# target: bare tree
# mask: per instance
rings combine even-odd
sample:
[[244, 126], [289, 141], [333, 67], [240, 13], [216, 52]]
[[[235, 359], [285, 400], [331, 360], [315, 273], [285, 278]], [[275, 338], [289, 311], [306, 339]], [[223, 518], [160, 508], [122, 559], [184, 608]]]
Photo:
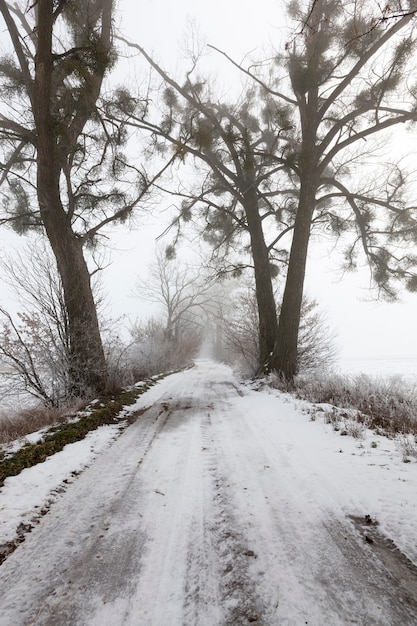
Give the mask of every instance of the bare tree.
[[158, 249], [154, 260], [150, 265], [148, 277], [137, 280], [135, 291], [142, 299], [155, 304], [158, 308], [154, 316], [142, 323], [137, 322], [131, 330], [134, 341], [134, 352], [137, 366], [148, 364], [145, 369], [153, 372], [179, 367], [189, 363], [196, 355], [207, 333], [208, 322], [217, 308], [220, 296], [216, 286], [216, 276], [205, 266], [167, 257], [164, 251]]
[[283, 168], [274, 184], [285, 189], [289, 178], [296, 188], [294, 218], [286, 281], [271, 365], [284, 378], [291, 380], [297, 371], [297, 348], [308, 248], [313, 228], [318, 225], [337, 236], [343, 245], [350, 233], [350, 242], [345, 252], [346, 266], [349, 270], [355, 267], [358, 254], [362, 254], [367, 262], [379, 291], [389, 297], [395, 297], [394, 283], [402, 280], [410, 290], [415, 290], [417, 257], [414, 251], [417, 231], [417, 211], [410, 197], [409, 177], [397, 163], [383, 162], [378, 170], [370, 173], [370, 162], [374, 161], [372, 140], [378, 138], [385, 143], [389, 138], [388, 131], [416, 120], [416, 92], [413, 83], [413, 63], [416, 41], [413, 25], [414, 5], [393, 20], [381, 19], [379, 5], [363, 1], [313, 0], [307, 7], [298, 1], [290, 4], [290, 14], [298, 23], [283, 52], [274, 55], [274, 64], [262, 63], [243, 68], [229, 59], [259, 86], [267, 98], [272, 97], [278, 106], [287, 105], [291, 108], [292, 129], [286, 162], [289, 168]]
[[282, 242], [293, 226], [293, 201], [272, 183], [281, 168], [287, 167], [284, 156], [289, 148], [283, 139], [291, 128], [287, 105], [276, 105], [272, 98], [259, 99], [258, 88], [246, 87], [236, 102], [226, 102], [218, 98], [206, 80], [198, 74], [198, 58], [193, 58], [184, 82], [176, 81], [137, 44], [130, 44], [144, 56], [163, 81], [160, 115], [150, 108], [144, 109], [140, 104], [133, 110], [132, 100], [129, 100], [130, 117], [127, 123], [151, 132], [160, 151], [168, 150], [175, 155], [178, 162], [194, 164], [198, 182], [193, 188], [187, 189], [182, 179], [178, 189], [170, 187], [169, 192], [179, 198], [179, 216], [175, 223], [179, 228], [182, 221], [187, 222], [196, 217], [203, 225], [203, 237], [217, 250], [234, 246], [249, 249], [252, 260], [248, 264], [254, 272], [259, 320], [259, 360], [267, 369], [276, 338], [277, 318], [272, 283], [272, 279], [287, 258], [286, 246]]
[[53, 261], [42, 243], [35, 244], [33, 240], [29, 249], [11, 259], [1, 259], [2, 281], [8, 284], [17, 297], [17, 301], [21, 310], [15, 315], [1, 307], [0, 312], [1, 325], [0, 330], [0, 354], [3, 366], [1, 377], [4, 381], [4, 387], [9, 395], [28, 393], [47, 405], [56, 406], [68, 400], [71, 390], [69, 375], [71, 355], [67, 312], [64, 301], [62, 286]]
[[[72, 355], [69, 332], [69, 324], [62, 284], [53, 259], [48, 252], [48, 247], [44, 238], [31, 238], [31, 244], [21, 251], [0, 260], [2, 282], [8, 285], [15, 298], [17, 313], [12, 312], [3, 305], [0, 309], [0, 355], [3, 367], [0, 371], [0, 377], [4, 382], [3, 388], [10, 397], [26, 392], [40, 400], [46, 405], [57, 406], [71, 402], [74, 398], [74, 391], [70, 375]], [[99, 272], [93, 277], [92, 286], [95, 299], [111, 385], [112, 390], [133, 382], [127, 355], [127, 347], [119, 336], [120, 320], [112, 320], [108, 315]], [[77, 395], [88, 396], [91, 389], [77, 389]]]
[[167, 340], [176, 343], [184, 333], [192, 326], [201, 326], [202, 321], [212, 307], [215, 297], [213, 290], [215, 279], [214, 275], [210, 275], [200, 266], [176, 259], [168, 259], [164, 251], [158, 249], [154, 260], [149, 269], [149, 273], [146, 279], [139, 279], [136, 284], [135, 292], [144, 300], [159, 305], [161, 309], [160, 317], [164, 327], [164, 334]]
[[0, 117], [0, 146], [3, 152], [0, 162], [0, 183], [3, 189], [3, 213], [0, 222], [10, 224], [19, 232], [24, 232], [29, 228], [40, 228], [48, 237], [61, 279], [67, 313], [71, 356], [70, 375], [75, 392], [90, 387], [93, 392], [105, 390], [107, 382], [107, 370], [88, 268], [84, 255], [84, 246], [96, 246], [98, 233], [111, 222], [126, 220], [134, 208], [147, 194], [153, 178], [137, 167], [130, 167], [122, 150], [127, 134], [122, 122], [116, 123], [111, 116], [111, 105], [99, 102], [104, 78], [115, 62], [112, 24], [114, 9], [112, 0], [60, 2], [53, 0], [40, 0], [31, 4], [22, 0], [13, 3], [0, 0], [0, 12], [10, 39], [12, 53], [0, 59], [2, 113]]

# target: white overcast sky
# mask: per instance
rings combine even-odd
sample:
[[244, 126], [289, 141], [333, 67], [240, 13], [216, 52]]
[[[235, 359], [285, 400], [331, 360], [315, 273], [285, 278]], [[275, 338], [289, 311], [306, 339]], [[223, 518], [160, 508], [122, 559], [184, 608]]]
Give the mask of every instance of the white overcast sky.
[[[116, 22], [126, 37], [141, 44], [163, 65], [173, 71], [181, 66], [181, 60], [184, 56], [184, 41], [192, 23], [202, 39], [224, 50], [238, 60], [254, 49], [285, 41], [286, 25], [291, 22], [285, 17], [282, 0], [174, 0], [117, 0]], [[335, 329], [342, 355], [348, 357], [417, 356], [417, 334], [416, 325], [417, 295], [405, 294], [402, 302], [394, 304], [369, 303], [366, 273], [349, 275], [340, 280], [336, 256], [330, 248], [315, 245], [307, 274], [307, 292], [319, 300], [331, 326]], [[111, 305], [115, 316], [127, 315], [132, 319], [149, 309], [130, 296], [136, 277], [142, 273], [152, 254], [156, 235], [161, 232], [161, 226], [147, 222], [134, 232], [119, 231], [110, 241], [112, 265], [106, 270], [106, 282], [109, 288]], [[132, 76], [140, 74], [138, 61], [133, 58], [124, 66]], [[217, 69], [220, 60], [214, 56], [209, 56], [207, 62], [213, 73], [225, 71]], [[0, 244], [3, 249], [10, 246], [8, 236], [0, 231]], [[0, 304], [4, 305], [5, 296], [0, 283]], [[16, 245], [24, 245], [20, 239]]]

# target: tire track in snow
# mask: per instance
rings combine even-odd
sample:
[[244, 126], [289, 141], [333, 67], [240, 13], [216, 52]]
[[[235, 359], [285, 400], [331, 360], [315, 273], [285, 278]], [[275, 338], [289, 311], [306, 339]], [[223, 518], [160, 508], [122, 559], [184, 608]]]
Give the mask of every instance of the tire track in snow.
[[[164, 494], [149, 510], [153, 512], [151, 520], [145, 512], [141, 522], [141, 529], [148, 538], [135, 597], [141, 601], [131, 603], [129, 610], [136, 620], [128, 619], [122, 623], [131, 625], [139, 623], [154, 626], [169, 624], [185, 626], [241, 626], [252, 623], [266, 626], [257, 594], [257, 579], [250, 573], [250, 566], [256, 555], [250, 549], [230, 504], [231, 498], [228, 487], [228, 478], [218, 464], [216, 426], [211, 423], [210, 416], [219, 395], [224, 396], [225, 392], [237, 395], [234, 386], [221, 384], [215, 389], [201, 380], [189, 393], [169, 406], [169, 416], [159, 437], [152, 448], [152, 453], [142, 466], [142, 480], [149, 481], [152, 476], [158, 475], [158, 491]], [[164, 439], [169, 440], [174, 452], [172, 458], [164, 460], [157, 446], [165, 447]], [[94, 624], [100, 624], [103, 617], [96, 613]]]
[[211, 401], [201, 423], [204, 474], [208, 483], [206, 490], [208, 497], [204, 507], [207, 513], [206, 529], [218, 563], [218, 583], [221, 602], [224, 609], [224, 616], [221, 622], [215, 622], [221, 626], [240, 626], [252, 623], [271, 626], [265, 617], [265, 608], [259, 593], [258, 578], [255, 565], [257, 556], [246, 534], [247, 520], [240, 518], [240, 512], [236, 505], [233, 492], [232, 477], [229, 472], [228, 464], [224, 462], [223, 447], [218, 427], [219, 417], [230, 412], [230, 399], [244, 395], [239, 386], [229, 381], [206, 381], [206, 392]]
[[[143, 561], [142, 576], [135, 594], [140, 601], [135, 611], [137, 621], [133, 620], [129, 624], [143, 623], [152, 626], [163, 624], [182, 624], [186, 626], [193, 626], [194, 622], [187, 601], [187, 573], [189, 569], [190, 546], [201, 546], [201, 536], [198, 530], [198, 522], [202, 511], [198, 420], [190, 408], [192, 403], [188, 397], [172, 406], [161, 440], [157, 442], [152, 455], [144, 467], [144, 480], [149, 482], [153, 476], [159, 492], [163, 493], [141, 521], [148, 536], [147, 552]], [[206, 610], [210, 615], [211, 607], [216, 608], [216, 598], [206, 586], [205, 593], [205, 607], [199, 608], [203, 602], [202, 598], [195, 597], [195, 613], [199, 615]], [[158, 450], [158, 444], [165, 445], [163, 438], [172, 445], [172, 451], [168, 458], [162, 458], [163, 452]]]
[[[405, 602], [398, 585], [347, 520], [335, 497], [333, 509], [328, 508], [329, 494], [337, 488], [323, 471], [307, 479], [292, 458], [292, 447], [298, 445], [286, 431], [278, 440], [276, 425], [251, 413], [244, 401], [236, 400], [234, 412], [228, 414], [228, 420], [218, 416], [218, 433], [223, 446], [222, 454], [230, 476], [237, 475], [247, 488], [236, 504], [245, 520], [257, 519], [258, 527], [248, 526], [252, 543], [259, 555], [259, 584], [263, 590], [268, 612], [267, 623], [271, 625], [284, 624], [329, 624], [335, 625], [356, 624], [371, 626], [414, 625], [416, 621], [416, 602]], [[319, 471], [319, 460], [311, 458], [312, 472]], [[236, 498], [242, 486], [237, 481], [232, 490]]]
[[[52, 625], [85, 625], [86, 608], [97, 590], [106, 603], [121, 595], [128, 595], [134, 591], [126, 571], [139, 567], [145, 538], [136, 527], [132, 533], [132, 512], [141, 502], [141, 487], [138, 473], [154, 442], [169, 417], [164, 403], [152, 407], [115, 442], [105, 455], [99, 457], [52, 507], [40, 526], [36, 527], [19, 553], [11, 556], [1, 571], [1, 626], [16, 626], [15, 607], [19, 607], [20, 624]], [[23, 598], [16, 595], [13, 581], [22, 575], [22, 569], [28, 584]], [[39, 577], [39, 559], [48, 561], [48, 571]], [[94, 485], [94, 507], [89, 506], [92, 484]], [[112, 522], [116, 515], [123, 523], [116, 529]], [[24, 552], [23, 569], [20, 561], [20, 552]], [[60, 546], [60, 551], [55, 549], [55, 545]], [[37, 606], [35, 613], [31, 606]]]
[[206, 473], [210, 480], [212, 496], [211, 517], [209, 531], [212, 535], [212, 544], [218, 560], [220, 569], [219, 590], [225, 613], [223, 626], [241, 626], [247, 623], [255, 623], [267, 626], [263, 618], [264, 610], [257, 591], [257, 579], [251, 574], [250, 561], [256, 558], [256, 554], [250, 547], [247, 539], [241, 528], [233, 506], [233, 498], [230, 489], [229, 477], [219, 462], [218, 453], [220, 446], [209, 412], [202, 422], [202, 427]]

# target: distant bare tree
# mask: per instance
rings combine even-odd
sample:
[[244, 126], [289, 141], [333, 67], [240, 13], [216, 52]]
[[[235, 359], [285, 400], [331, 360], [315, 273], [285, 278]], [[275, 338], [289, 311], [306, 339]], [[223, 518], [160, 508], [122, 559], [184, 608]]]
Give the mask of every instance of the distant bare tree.
[[142, 299], [161, 306], [161, 320], [164, 325], [164, 333], [166, 338], [174, 343], [178, 341], [185, 332], [192, 326], [200, 326], [206, 313], [213, 305], [214, 296], [213, 289], [216, 279], [214, 274], [209, 275], [207, 271], [188, 262], [168, 258], [164, 252], [160, 250], [156, 254], [154, 262], [150, 264], [149, 274], [146, 279], [138, 279], [135, 290]]
[[181, 366], [189, 362], [196, 355], [204, 337], [207, 317], [214, 309], [217, 295], [214, 288], [216, 280], [214, 275], [191, 263], [168, 258], [163, 251], [159, 250], [150, 266], [149, 273], [146, 279], [139, 279], [134, 290], [142, 299], [159, 306], [159, 316], [150, 319], [143, 323], [136, 323], [131, 331], [135, 345], [135, 359], [139, 368], [141, 361], [148, 364], [147, 369], [154, 372]]

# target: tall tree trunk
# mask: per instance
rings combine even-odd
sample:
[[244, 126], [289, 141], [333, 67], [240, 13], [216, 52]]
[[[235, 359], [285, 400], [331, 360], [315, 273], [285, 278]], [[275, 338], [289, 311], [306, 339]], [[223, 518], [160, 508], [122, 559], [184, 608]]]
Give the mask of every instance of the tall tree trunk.
[[38, 175], [38, 190], [43, 189], [42, 193], [38, 192], [40, 207], [45, 206], [45, 197], [48, 206], [56, 206], [54, 211], [43, 210], [43, 220], [48, 238], [55, 256], [63, 287], [66, 308], [69, 322], [70, 366], [69, 374], [70, 378], [71, 392], [76, 395], [82, 395], [88, 391], [101, 392], [105, 390], [107, 377], [105, 357], [100, 334], [96, 307], [92, 292], [89, 271], [83, 253], [81, 241], [77, 239], [69, 225], [67, 216], [61, 207], [59, 197], [51, 193], [44, 193], [46, 183], [43, 168], [39, 168]]
[[100, 335], [96, 309], [92, 293], [89, 273], [83, 254], [81, 241], [77, 239], [71, 227], [70, 220], [63, 208], [60, 195], [60, 179], [61, 167], [55, 135], [55, 121], [51, 112], [53, 60], [52, 52], [53, 0], [38, 0], [38, 46], [35, 62], [34, 100], [33, 109], [37, 135], [37, 192], [42, 220], [56, 260], [63, 287], [66, 307], [68, 313], [71, 355], [70, 372], [72, 391], [77, 394], [85, 392], [88, 388], [96, 392], [104, 391], [106, 383], [106, 363]]
[[259, 360], [260, 370], [270, 371], [270, 360], [275, 346], [277, 327], [277, 315], [271, 275], [271, 269], [268, 250], [265, 241], [262, 226], [262, 221], [259, 212], [257, 195], [252, 187], [244, 195], [244, 200], [243, 204], [246, 216], [251, 245], [254, 267], [256, 294], [259, 322]]
[[319, 178], [319, 149], [317, 145], [317, 130], [319, 122], [319, 68], [321, 49], [318, 41], [323, 8], [322, 2], [313, 2], [309, 18], [310, 34], [306, 41], [306, 65], [297, 58], [293, 58], [289, 63], [290, 78], [299, 109], [302, 137], [299, 166], [300, 174], [300, 194], [294, 226], [290, 255], [273, 356], [271, 360], [272, 369], [285, 379], [291, 381], [297, 372], [298, 350], [298, 340], [308, 249]]
[[298, 339], [306, 266], [312, 219], [315, 206], [315, 198], [317, 186], [316, 177], [310, 176], [301, 184], [299, 204], [295, 223], [285, 286], [281, 307], [276, 338], [276, 342], [271, 362], [271, 368], [276, 371], [287, 380], [291, 381], [297, 372], [298, 348]]

